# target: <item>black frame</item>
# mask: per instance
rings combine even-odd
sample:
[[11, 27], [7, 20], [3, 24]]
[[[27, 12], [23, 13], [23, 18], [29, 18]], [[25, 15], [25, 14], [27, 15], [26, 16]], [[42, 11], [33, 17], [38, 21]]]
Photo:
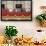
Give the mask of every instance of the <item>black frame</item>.
[[[2, 17], [2, 7], [1, 10], [1, 21], [28, 21], [32, 21], [32, 7], [33, 3], [32, 5], [32, 0], [14, 0], [15, 1], [31, 1], [31, 19], [29, 20], [28, 19], [24, 20], [11, 20], [13, 19], [9, 20], [3, 20]], [[8, 1], [13, 1], [13, 0], [6, 0]], [[1, 0], [1, 4], [2, 4], [2, 0]], [[7, 1], [5, 0], [3, 0], [5, 1]]]

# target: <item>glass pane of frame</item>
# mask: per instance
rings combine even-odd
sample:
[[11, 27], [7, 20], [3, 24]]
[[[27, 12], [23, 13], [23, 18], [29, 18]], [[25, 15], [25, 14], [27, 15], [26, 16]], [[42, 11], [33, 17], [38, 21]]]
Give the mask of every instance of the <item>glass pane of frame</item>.
[[28, 21], [32, 20], [32, 0], [2, 0], [1, 3], [1, 20], [4, 21], [2, 20], [6, 21], [8, 20], [11, 21], [16, 21], [14, 20], [21, 21]]

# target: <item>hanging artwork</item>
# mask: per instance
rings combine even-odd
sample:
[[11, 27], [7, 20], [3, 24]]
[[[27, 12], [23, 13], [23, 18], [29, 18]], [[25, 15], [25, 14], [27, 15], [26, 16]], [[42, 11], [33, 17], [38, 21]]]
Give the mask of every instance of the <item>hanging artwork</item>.
[[6, 20], [13, 21], [17, 21], [15, 20], [20, 21], [31, 21], [32, 19], [32, 0], [1, 0], [1, 20], [4, 21], [8, 21]]

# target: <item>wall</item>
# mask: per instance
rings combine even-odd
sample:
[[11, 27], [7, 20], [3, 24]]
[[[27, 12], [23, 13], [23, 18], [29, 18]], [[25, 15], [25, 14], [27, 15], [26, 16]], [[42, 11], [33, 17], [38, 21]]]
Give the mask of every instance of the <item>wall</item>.
[[[46, 36], [45, 32], [46, 33], [46, 28], [43, 27], [40, 27], [35, 19], [36, 15], [41, 14], [41, 11], [40, 11], [40, 6], [46, 5], [46, 0], [33, 0], [33, 4], [32, 5], [33, 5], [33, 8], [32, 9], [33, 11], [32, 12], [33, 12], [33, 15], [32, 15], [33, 18], [32, 18], [32, 21], [0, 21], [0, 35], [5, 33], [4, 32], [5, 30], [4, 30], [6, 25], [13, 25], [16, 26], [17, 29], [18, 29], [19, 33], [18, 33], [18, 36], [21, 36], [23, 34], [24, 36], [28, 36], [28, 37], [30, 36], [30, 37], [35, 34], [35, 36], [37, 36], [39, 37], [42, 38], [43, 35], [43, 33], [38, 33], [36, 32], [37, 29], [41, 29], [44, 30], [44, 33], [45, 35], [44, 36]], [[37, 35], [36, 35], [37, 34]], [[39, 35], [40, 35], [40, 36]], [[42, 35], [42, 36], [41, 35]], [[35, 38], [35, 37], [34, 37]]]

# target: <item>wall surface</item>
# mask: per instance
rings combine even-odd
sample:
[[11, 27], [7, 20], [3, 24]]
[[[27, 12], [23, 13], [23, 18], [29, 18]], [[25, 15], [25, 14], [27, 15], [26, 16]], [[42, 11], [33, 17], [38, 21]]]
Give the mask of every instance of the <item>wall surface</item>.
[[[19, 31], [18, 36], [21, 37], [21, 35], [24, 35], [24, 37], [27, 36], [29, 37], [34, 36], [35, 33], [35, 36], [34, 38], [35, 40], [37, 35], [38, 37], [37, 36], [38, 39], [44, 37], [42, 36], [46, 37], [46, 28], [42, 27], [39, 26], [35, 18], [37, 15], [42, 13], [41, 9], [40, 11], [40, 6], [42, 6], [46, 5], [46, 0], [34, 0], [32, 1], [33, 5], [32, 3], [33, 7], [32, 5], [33, 9], [32, 7], [33, 12], [32, 10], [33, 14], [32, 17], [32, 21], [0, 21], [0, 35], [3, 34], [4, 34], [6, 24], [7, 25], [11, 25], [16, 26], [17, 30]], [[44, 32], [38, 33], [36, 31], [37, 29], [41, 29], [45, 31]], [[43, 34], [44, 34], [44, 35], [43, 36]]]

